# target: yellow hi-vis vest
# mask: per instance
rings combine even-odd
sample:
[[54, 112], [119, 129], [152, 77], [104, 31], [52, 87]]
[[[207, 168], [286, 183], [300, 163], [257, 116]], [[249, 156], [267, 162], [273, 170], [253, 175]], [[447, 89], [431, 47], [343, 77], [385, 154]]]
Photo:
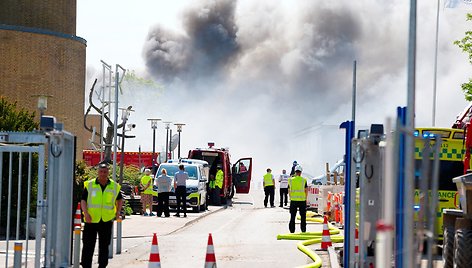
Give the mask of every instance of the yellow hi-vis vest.
[[99, 183], [95, 183], [97, 179], [93, 179], [85, 182], [85, 188], [87, 189], [88, 193], [87, 203], [88, 211], [92, 219], [91, 223], [98, 223], [102, 219], [104, 223], [114, 219], [116, 216], [116, 211], [115, 202], [121, 187], [121, 186], [114, 181], [109, 178], [109, 182], [103, 192]]
[[265, 186], [263, 187], [268, 186], [272, 186], [274, 185], [273, 181], [272, 177], [273, 179], [273, 177], [271, 173], [266, 173], [268, 174], [265, 174], [263, 178], [264, 178], [264, 184]]
[[153, 194], [153, 185], [151, 180], [152, 180], [151, 176], [145, 175], [141, 178], [141, 183], [144, 187], [145, 186], [151, 181], [151, 182], [148, 188], [141, 193], [145, 194]]
[[292, 177], [289, 179], [290, 199], [292, 201], [306, 201], [305, 186], [307, 182], [308, 181], [304, 178], [300, 176], [294, 176], [296, 177]]
[[215, 186], [220, 188], [221, 190], [222, 188], [223, 182], [223, 178], [224, 174], [222, 170], [218, 170], [215, 177]]
[[214, 189], [215, 187], [215, 180], [210, 180], [209, 185], [210, 189]]

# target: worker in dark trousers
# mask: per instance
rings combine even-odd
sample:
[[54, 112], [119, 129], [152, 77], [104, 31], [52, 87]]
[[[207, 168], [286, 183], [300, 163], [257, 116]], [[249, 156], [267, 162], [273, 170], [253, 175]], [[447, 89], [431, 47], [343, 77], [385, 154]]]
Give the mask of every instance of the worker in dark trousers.
[[289, 231], [294, 234], [295, 230], [295, 220], [298, 209], [300, 214], [301, 220], [300, 227], [302, 232], [306, 232], [306, 203], [308, 190], [307, 185], [307, 180], [301, 176], [302, 171], [302, 167], [299, 165], [297, 165], [294, 170], [296, 176], [289, 178], [289, 182], [290, 208], [290, 214]]
[[83, 233], [83, 244], [81, 264], [83, 268], [91, 268], [93, 255], [98, 233], [99, 241], [98, 267], [102, 268], [106, 267], [108, 263], [109, 247], [114, 219], [119, 219], [122, 205], [122, 196], [120, 192], [120, 185], [114, 181], [108, 178], [109, 172], [108, 164], [100, 164], [98, 171], [98, 178], [90, 180], [85, 182], [81, 202], [81, 207], [84, 214], [85, 222]]
[[284, 170], [283, 168], [282, 173], [279, 178], [279, 182], [280, 200], [280, 205], [279, 207], [287, 206], [288, 202], [288, 183], [289, 175], [287, 174], [285, 168]]
[[181, 208], [183, 209], [184, 217], [187, 217], [186, 212], [186, 195], [187, 197], [186, 188], [186, 182], [189, 178], [187, 171], [186, 173], [183, 164], [179, 165], [179, 171], [175, 173], [175, 177], [174, 186], [176, 190], [175, 193], [176, 193], [177, 207], [177, 213], [173, 216], [180, 217], [180, 212]]
[[291, 168], [290, 177], [294, 176], [295, 174], [295, 168], [298, 164], [296, 160], [295, 161], [294, 160]]
[[267, 207], [268, 201], [269, 198], [271, 207], [275, 207], [274, 205], [275, 185], [274, 178], [272, 174], [271, 173], [271, 169], [269, 168], [268, 167], [267, 172], [263, 177], [263, 183], [265, 195], [264, 204], [265, 207]]
[[217, 206], [221, 206], [221, 197], [220, 197], [222, 186], [223, 188], [224, 173], [221, 165], [217, 165], [217, 172], [215, 176], [214, 193], [214, 199], [213, 204]]

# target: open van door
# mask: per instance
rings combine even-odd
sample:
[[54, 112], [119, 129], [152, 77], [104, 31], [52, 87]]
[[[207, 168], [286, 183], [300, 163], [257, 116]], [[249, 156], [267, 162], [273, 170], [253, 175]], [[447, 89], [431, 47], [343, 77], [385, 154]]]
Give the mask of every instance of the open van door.
[[251, 178], [252, 170], [252, 158], [243, 158], [241, 159], [240, 159], [233, 165], [232, 170], [232, 175], [233, 183], [236, 189], [236, 193], [241, 193], [245, 194], [249, 193], [250, 187]]

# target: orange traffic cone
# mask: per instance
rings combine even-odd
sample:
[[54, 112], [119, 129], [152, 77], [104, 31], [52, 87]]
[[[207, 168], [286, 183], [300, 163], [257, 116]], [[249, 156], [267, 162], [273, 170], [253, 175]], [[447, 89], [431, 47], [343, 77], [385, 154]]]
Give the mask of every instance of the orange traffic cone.
[[160, 268], [160, 259], [158, 247], [158, 242], [157, 238], [156, 233], [154, 233], [152, 243], [151, 250], [148, 267], [151, 268]]
[[339, 224], [340, 222], [340, 213], [339, 196], [340, 195], [336, 194], [334, 196], [334, 200], [335, 206], [334, 204], [335, 214], [335, 220], [336, 224]]
[[355, 231], [355, 257], [358, 258], [359, 256], [359, 240], [358, 236], [359, 236], [358, 232], [358, 228], [356, 228]]
[[216, 262], [216, 255], [215, 257], [213, 242], [211, 233], [209, 233], [208, 240], [206, 257], [205, 262], [205, 268], [215, 268], [217, 267]]
[[329, 230], [328, 223], [328, 217], [326, 216], [325, 215], [324, 219], [322, 236], [321, 249], [323, 250], [327, 250], [329, 246], [332, 246]]
[[74, 228], [77, 227], [81, 227], [81, 210], [80, 201], [77, 206], [77, 207], [74, 218]]

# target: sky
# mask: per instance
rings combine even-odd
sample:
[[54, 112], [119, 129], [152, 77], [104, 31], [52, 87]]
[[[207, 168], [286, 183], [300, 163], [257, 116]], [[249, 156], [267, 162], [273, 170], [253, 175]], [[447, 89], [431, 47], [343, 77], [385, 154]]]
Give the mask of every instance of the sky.
[[[383, 1], [376, 0], [294, 1], [207, 0], [139, 1], [79, 0], [77, 4], [77, 35], [87, 40], [87, 80], [84, 92], [87, 96], [94, 79], [101, 81], [101, 59], [112, 65], [118, 64], [144, 78], [153, 80], [160, 87], [150, 87], [125, 81], [119, 107], [133, 105], [134, 111], [129, 120], [137, 126], [131, 133], [137, 137], [126, 141], [126, 150], [137, 151], [139, 146], [145, 151], [152, 151], [152, 131], [147, 118], [161, 118], [168, 121], [185, 123], [182, 134], [181, 151], [184, 157], [191, 148], [206, 147], [207, 141], [214, 141], [217, 147], [230, 147], [233, 163], [239, 158], [250, 156], [254, 157], [254, 176], [261, 177], [268, 166], [277, 174], [284, 168], [289, 169], [293, 160], [303, 164], [305, 173], [314, 176], [322, 174], [328, 161], [332, 166], [344, 154], [344, 132], [338, 128], [341, 122], [352, 119], [352, 72], [353, 60], [357, 62], [356, 127], [365, 129], [373, 123], [384, 123], [387, 117], [394, 117], [398, 106], [406, 106], [407, 82], [406, 78], [409, 2], [401, 0]], [[460, 84], [467, 81], [472, 71], [466, 55], [452, 42], [461, 38], [472, 26], [465, 18], [467, 10], [440, 8], [436, 126], [448, 128], [467, 104], [460, 89]], [[418, 9], [415, 125], [424, 127], [432, 125], [432, 98], [436, 16], [436, 1], [418, 1]], [[165, 128], [160, 124], [157, 131], [157, 151], [165, 144]]]

